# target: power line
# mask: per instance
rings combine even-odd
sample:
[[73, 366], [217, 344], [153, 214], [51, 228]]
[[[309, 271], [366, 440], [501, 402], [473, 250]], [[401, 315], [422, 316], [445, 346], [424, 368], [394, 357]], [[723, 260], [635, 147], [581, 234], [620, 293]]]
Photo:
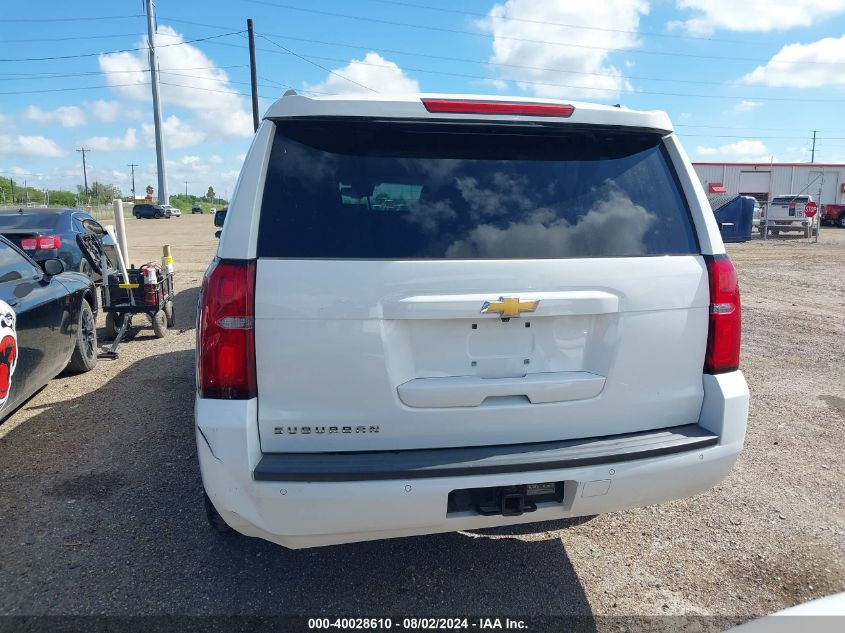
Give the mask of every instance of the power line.
[[128, 15], [106, 16], [98, 16], [82, 17], [82, 16], [58, 18], [47, 18], [43, 17], [31, 18], [3, 18], [3, 23], [31, 23], [54, 22], [98, 21], [107, 20], [126, 19], [144, 17], [144, 14], [132, 14]]
[[504, 18], [482, 13], [441, 7], [437, 7], [416, 3], [397, 0], [367, 0], [373, 2], [390, 5], [401, 6], [439, 12], [498, 20], [502, 22], [516, 22], [549, 26], [604, 32], [640, 35], [677, 39], [684, 39], [717, 42], [764, 45], [771, 45], [767, 42], [748, 42], [744, 40], [680, 34], [661, 33], [652, 31], [643, 31], [607, 28], [566, 23], [549, 22], [538, 20], [512, 17]]
[[[141, 47], [137, 48], [125, 49], [71, 55], [23, 58], [0, 58], [0, 62], [48, 61], [92, 57], [120, 53], [131, 52], [148, 51], [148, 47]], [[243, 33], [243, 30], [188, 40], [180, 42], [157, 46], [160, 48], [185, 45], [190, 43], [201, 42]]]
[[[96, 76], [137, 73], [149, 73], [149, 69], [137, 69], [133, 70], [91, 71], [76, 73], [0, 73], [0, 81], [13, 81], [56, 78], [90, 76]], [[242, 65], [214, 66], [166, 69], [160, 69], [160, 72], [166, 72], [188, 70], [221, 70], [239, 68], [246, 68], [249, 66], [241, 64]]]
[[[438, 55], [386, 48], [376, 48], [372, 46], [363, 46], [277, 34], [266, 34], [267, 36], [297, 41], [362, 50], [411, 56], [442, 61], [452, 61], [487, 66], [493, 65], [499, 67], [533, 70], [566, 74], [574, 74], [591, 76], [610, 77], [616, 79], [622, 79], [642, 81], [653, 81], [721, 86], [725, 85], [724, 82], [682, 79], [668, 77], [650, 77], [594, 72], [517, 64], [500, 63], [491, 61]], [[326, 60], [343, 61], [325, 57]]]
[[767, 63], [829, 65], [838, 66], [845, 65], [845, 62], [832, 62], [797, 60], [777, 60], [765, 58], [736, 57], [707, 55], [688, 53], [607, 47], [505, 36], [495, 36], [489, 33], [479, 32], [394, 21], [293, 6], [261, 0], [245, 0], [251, 3], [289, 10], [366, 22], [456, 34], [524, 42], [547, 45], [633, 54], [638, 54], [726, 61], [747, 61]]
[[[163, 74], [166, 74], [174, 76], [207, 81], [212, 81], [237, 85], [251, 85], [251, 82], [245, 81], [238, 81], [230, 79], [226, 79], [207, 77], [203, 77], [194, 75], [178, 73], [167, 71], [159, 71]], [[300, 92], [311, 92], [315, 94], [329, 95], [334, 93], [328, 93], [316, 91], [302, 91], [290, 84], [286, 84], [261, 77], [259, 78], [269, 83], [263, 84], [257, 84], [261, 87], [268, 88], [274, 88], [279, 87], [287, 89], [294, 89]]]
[[8, 91], [0, 92], [0, 95], [42, 94], [42, 93], [65, 92], [85, 90], [93, 90], [120, 87], [125, 87], [145, 85], [149, 85], [150, 82], [134, 82], [136, 83], [116, 84], [111, 84], [96, 86], [80, 86], [60, 88], [44, 89], [24, 91]]
[[[264, 33], [265, 38], [278, 38], [302, 42], [377, 52], [412, 56], [429, 59], [469, 63], [486, 66], [491, 65], [501, 67], [592, 76], [607, 77], [638, 81], [656, 81], [663, 82], [732, 87], [737, 86], [722, 82], [685, 79], [666, 77], [651, 77], [635, 75], [622, 75], [526, 65], [501, 63], [492, 61], [436, 55], [389, 48], [366, 46], [280, 34]], [[208, 28], [223, 29], [230, 28], [224, 26], [172, 18], [163, 18], [170, 22], [181, 23]], [[346, 63], [350, 60], [321, 56], [305, 55], [305, 57]], [[216, 45], [241, 48], [239, 45], [222, 42], [212, 42]], [[280, 53], [271, 49], [257, 48], [263, 52]], [[505, 81], [518, 81], [524, 83], [531, 83], [523, 80], [507, 79], [501, 79]], [[644, 91], [635, 91], [644, 94], [661, 94]], [[434, 73], [438, 71], [418, 71]], [[760, 97], [741, 97], [759, 99]]]
[[345, 76], [321, 65], [303, 56], [296, 53], [284, 46], [272, 40], [263, 34], [258, 36], [294, 56], [323, 70], [331, 74], [368, 90], [376, 94], [378, 91], [362, 83]]
[[100, 39], [115, 38], [132, 37], [137, 35], [137, 33], [128, 33], [126, 34], [116, 34], [90, 35], [66, 37], [32, 38], [34, 39], [3, 39], [0, 43], [4, 44], [19, 43], [28, 43], [49, 42], [68, 41], [79, 40]]
[[[706, 99], [743, 100], [753, 99], [761, 101], [792, 102], [841, 103], [845, 100], [835, 99], [824, 99], [800, 97], [764, 97], [757, 95], [717, 95], [709, 93], [681, 93], [657, 91], [637, 90], [621, 88], [609, 88], [572, 84], [534, 81], [520, 78], [506, 77], [498, 77], [499, 80], [522, 84], [604, 92], [608, 92], [613, 94], [622, 93], [634, 95], [647, 95], [685, 97], [690, 97]], [[402, 70], [407, 71], [471, 79], [488, 80], [487, 76], [432, 70], [403, 66]], [[343, 62], [348, 61], [336, 58], [308, 55], [295, 55], [308, 61], [315, 59]], [[356, 60], [356, 64], [380, 68], [388, 68], [393, 69], [394, 65], [380, 64]], [[274, 52], [267, 49], [258, 49], [267, 52]], [[261, 35], [261, 37], [270, 41], [267, 36]], [[328, 70], [323, 65], [318, 67]]]
[[[176, 83], [160, 81], [160, 84], [175, 87], [190, 88], [188, 89], [221, 94], [230, 94], [246, 97], [250, 96], [246, 93], [236, 91], [220, 90]], [[272, 97], [268, 97], [259, 94], [260, 98], [270, 99]]]
[[[804, 136], [760, 136], [738, 135], [724, 135], [702, 134], [691, 134], [683, 132], [676, 132], [680, 135], [687, 137], [725, 138], [735, 138], [753, 140], [808, 140], [808, 137]], [[845, 137], [825, 137], [826, 140], [845, 140]]]

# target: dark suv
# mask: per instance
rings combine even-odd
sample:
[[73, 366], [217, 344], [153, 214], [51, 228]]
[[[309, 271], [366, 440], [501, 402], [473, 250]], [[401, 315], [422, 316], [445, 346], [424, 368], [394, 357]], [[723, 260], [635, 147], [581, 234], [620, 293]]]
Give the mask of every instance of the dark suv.
[[133, 209], [133, 214], [137, 219], [148, 218], [158, 219], [164, 217], [169, 218], [171, 214], [169, 209], [165, 208], [160, 205], [154, 204], [136, 204]]
[[191, 213], [194, 214], [202, 214], [203, 210], [202, 206], [196, 204], [192, 206]]

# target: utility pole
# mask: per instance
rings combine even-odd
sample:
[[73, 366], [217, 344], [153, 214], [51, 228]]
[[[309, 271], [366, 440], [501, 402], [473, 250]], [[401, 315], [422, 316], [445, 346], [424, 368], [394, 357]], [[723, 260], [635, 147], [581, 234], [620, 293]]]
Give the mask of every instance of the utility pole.
[[90, 152], [91, 150], [84, 147], [75, 151], [82, 153], [83, 170], [84, 176], [84, 187], [85, 195], [88, 196], [87, 170], [86, 161], [86, 157], [85, 159], [86, 152]]
[[134, 168], [139, 165], [137, 164], [130, 164], [126, 166], [129, 166], [131, 169], [131, 180], [132, 184], [131, 189], [132, 193], [133, 201], [133, 204], [136, 196], [135, 187]]
[[165, 159], [165, 151], [161, 123], [161, 111], [158, 69], [155, 47], [155, 25], [153, 0], [146, 0], [146, 7], [148, 30], [149, 62], [151, 78], [153, 107], [157, 164], [158, 180], [158, 204], [169, 204]]
[[188, 186], [189, 182], [188, 181], [184, 181], [185, 187], [185, 195], [186, 201], [188, 198]]
[[817, 131], [813, 130], [812, 148], [811, 153], [811, 163], [814, 163], [816, 141], [816, 137]]
[[259, 124], [258, 102], [257, 79], [255, 48], [253, 23], [252, 19], [247, 19], [248, 38], [250, 62], [251, 87], [252, 109], [254, 131], [257, 131]]

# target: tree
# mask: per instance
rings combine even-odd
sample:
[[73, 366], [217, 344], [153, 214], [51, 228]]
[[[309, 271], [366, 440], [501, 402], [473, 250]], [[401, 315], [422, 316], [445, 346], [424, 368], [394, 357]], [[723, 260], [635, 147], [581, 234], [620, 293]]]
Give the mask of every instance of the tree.
[[212, 186], [209, 186], [208, 190], [206, 194], [206, 198], [210, 201], [208, 202], [213, 202], [214, 199], [216, 195]]
[[151, 197], [154, 191], [153, 187], [151, 185], [147, 185], [145, 190], [147, 195]]
[[[96, 204], [105, 204], [110, 202], [114, 199], [123, 197], [118, 186], [94, 181], [89, 187], [89, 193], [91, 201]], [[81, 185], [76, 187], [80, 196], [84, 196], [84, 189]]]

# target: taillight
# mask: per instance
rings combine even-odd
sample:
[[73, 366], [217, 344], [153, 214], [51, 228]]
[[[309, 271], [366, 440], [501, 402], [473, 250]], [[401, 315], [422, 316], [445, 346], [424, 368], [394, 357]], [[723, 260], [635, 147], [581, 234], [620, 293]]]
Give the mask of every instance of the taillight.
[[254, 317], [255, 261], [229, 260], [217, 260], [207, 272], [203, 282], [197, 333], [197, 387], [201, 397], [219, 399], [249, 399], [257, 395], [255, 360]]
[[59, 236], [42, 236], [37, 238], [38, 244], [37, 248], [40, 250], [46, 250], [57, 249], [61, 247], [61, 240]]
[[26, 238], [21, 240], [21, 248], [24, 250], [51, 250], [61, 248], [61, 238], [58, 236], [39, 236], [35, 238]]
[[741, 336], [741, 313], [740, 296], [737, 273], [727, 255], [704, 255], [709, 277], [710, 294], [709, 327], [705, 363], [705, 372], [713, 374], [733, 371], [739, 368]]
[[574, 111], [574, 106], [566, 104], [551, 104], [527, 102], [488, 101], [478, 100], [456, 99], [422, 99], [422, 103], [429, 112], [436, 113], [483, 114], [514, 115], [539, 116], [570, 117]]

